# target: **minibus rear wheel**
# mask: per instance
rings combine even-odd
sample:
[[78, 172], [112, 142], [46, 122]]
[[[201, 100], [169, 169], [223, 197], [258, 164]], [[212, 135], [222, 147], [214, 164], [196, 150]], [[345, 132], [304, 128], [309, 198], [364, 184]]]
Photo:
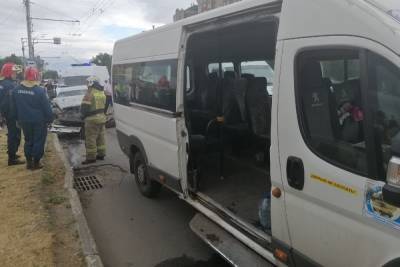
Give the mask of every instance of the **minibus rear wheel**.
[[161, 188], [161, 184], [156, 181], [152, 180], [149, 176], [148, 169], [145, 161], [141, 153], [137, 152], [134, 157], [134, 172], [135, 180], [141, 194], [149, 198], [153, 198], [157, 196], [159, 193]]

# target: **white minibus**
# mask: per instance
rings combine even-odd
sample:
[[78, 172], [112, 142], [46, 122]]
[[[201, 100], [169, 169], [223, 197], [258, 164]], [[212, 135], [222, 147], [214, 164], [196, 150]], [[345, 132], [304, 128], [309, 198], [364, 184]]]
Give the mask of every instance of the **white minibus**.
[[130, 166], [140, 192], [147, 197], [156, 197], [161, 187], [168, 188], [198, 211], [190, 224], [192, 230], [234, 266], [400, 266], [400, 3], [396, 0], [244, 0], [237, 3], [207, 12], [117, 41], [114, 47], [112, 73], [117, 130], [120, 146], [130, 160]]

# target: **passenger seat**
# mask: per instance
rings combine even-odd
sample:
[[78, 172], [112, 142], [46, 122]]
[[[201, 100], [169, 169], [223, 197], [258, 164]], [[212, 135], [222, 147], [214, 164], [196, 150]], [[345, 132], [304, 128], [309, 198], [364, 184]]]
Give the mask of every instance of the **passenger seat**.
[[271, 108], [270, 103], [268, 98], [267, 87], [267, 79], [263, 77], [256, 77], [252, 79], [248, 88], [246, 103], [248, 108], [251, 129], [254, 135], [261, 138], [266, 139], [270, 138], [270, 128]]
[[302, 87], [302, 99], [305, 116], [310, 135], [311, 135], [314, 140], [319, 140], [330, 143], [334, 142], [339, 137], [337, 136], [338, 130], [338, 122], [335, 98], [330, 89], [331, 85], [330, 81], [327, 80], [322, 77], [322, 72], [320, 64], [318, 61], [311, 61], [304, 66], [302, 70], [301, 76], [303, 80]]

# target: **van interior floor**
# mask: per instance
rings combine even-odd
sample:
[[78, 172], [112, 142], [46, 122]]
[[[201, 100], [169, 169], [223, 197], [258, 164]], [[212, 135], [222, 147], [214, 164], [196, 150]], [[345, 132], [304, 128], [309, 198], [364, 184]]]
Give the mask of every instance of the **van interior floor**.
[[270, 189], [270, 185], [269, 172], [267, 166], [261, 168], [248, 163], [249, 160], [227, 156], [224, 157], [223, 178], [219, 174], [219, 160], [218, 156], [211, 155], [202, 161], [201, 177], [199, 183], [199, 191], [215, 201], [220, 205], [226, 208], [249, 223], [255, 225], [259, 222], [258, 211], [260, 203], [262, 199]]

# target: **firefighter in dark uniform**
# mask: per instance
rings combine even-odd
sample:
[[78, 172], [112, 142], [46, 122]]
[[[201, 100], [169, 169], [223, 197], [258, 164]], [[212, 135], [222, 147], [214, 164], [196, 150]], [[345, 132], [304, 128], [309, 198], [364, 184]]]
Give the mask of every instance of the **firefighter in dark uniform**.
[[25, 71], [24, 79], [19, 86], [14, 89], [12, 95], [15, 106], [14, 112], [15, 111], [18, 123], [22, 128], [25, 138], [25, 143], [24, 150], [27, 163], [27, 169], [35, 170], [44, 167], [39, 163], [44, 154], [44, 149], [46, 141], [48, 124], [53, 121], [53, 115], [50, 103], [45, 89], [39, 86], [39, 71], [34, 67], [28, 67]]
[[24, 164], [25, 162], [18, 159], [17, 152], [20, 144], [21, 138], [21, 129], [17, 125], [16, 119], [11, 111], [12, 107], [12, 100], [11, 96], [12, 90], [17, 86], [16, 81], [17, 72], [21, 70], [16, 64], [12, 63], [5, 63], [2, 68], [1, 71], [2, 80], [0, 82], [0, 108], [2, 116], [6, 119], [6, 121], [8, 132], [7, 142], [8, 150], [8, 165], [11, 166], [13, 165]]
[[98, 160], [104, 160], [106, 150], [105, 137], [105, 130], [106, 116], [104, 113], [106, 98], [103, 87], [100, 83], [98, 78], [94, 76], [87, 78], [88, 86], [88, 90], [82, 101], [81, 108], [81, 114], [85, 124], [85, 136], [86, 156], [86, 160], [82, 162], [83, 165], [94, 163]]

